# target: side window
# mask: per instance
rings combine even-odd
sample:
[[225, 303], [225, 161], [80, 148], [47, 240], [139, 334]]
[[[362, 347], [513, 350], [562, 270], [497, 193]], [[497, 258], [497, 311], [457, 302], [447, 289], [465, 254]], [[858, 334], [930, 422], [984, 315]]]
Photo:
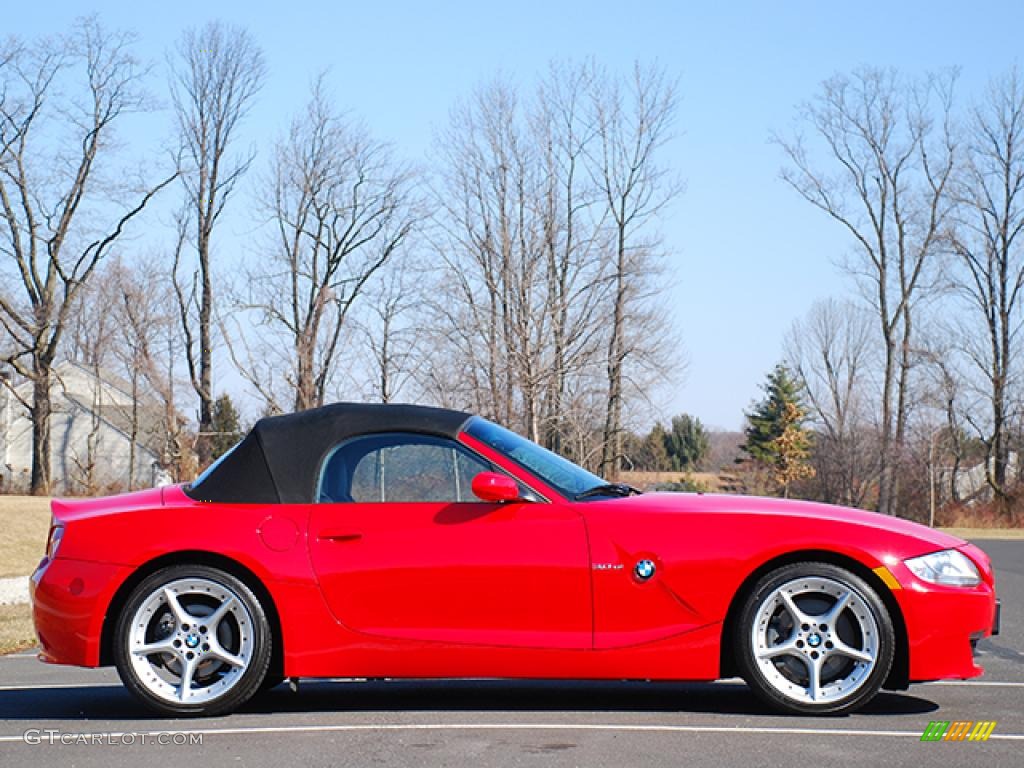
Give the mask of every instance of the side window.
[[493, 470], [491, 465], [477, 458], [453, 441], [417, 435], [390, 434], [357, 438], [341, 445], [329, 456], [321, 473], [319, 496], [320, 502], [478, 502], [471, 489], [472, 478], [480, 472]]

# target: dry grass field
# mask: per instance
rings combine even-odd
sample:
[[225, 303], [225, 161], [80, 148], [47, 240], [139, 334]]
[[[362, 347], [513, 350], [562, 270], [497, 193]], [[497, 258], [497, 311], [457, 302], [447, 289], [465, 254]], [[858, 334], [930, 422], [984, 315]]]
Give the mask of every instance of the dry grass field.
[[0, 578], [19, 576], [30, 574], [43, 556], [49, 527], [50, 515], [50, 498], [15, 496], [0, 496]]
[[[0, 578], [27, 576], [33, 571], [44, 553], [50, 518], [49, 498], [10, 496], [0, 496]], [[31, 647], [36, 643], [29, 604], [14, 605], [0, 605], [0, 653], [7, 653]]]
[[30, 606], [25, 604], [17, 605], [0, 605], [0, 655], [30, 648], [36, 645], [36, 639], [31, 616]]
[[642, 490], [650, 489], [659, 484], [668, 483], [678, 483], [687, 480], [698, 484], [709, 492], [719, 492], [723, 489], [720, 475], [712, 473], [692, 472], [694, 473], [674, 472], [625, 471], [620, 473], [621, 480]]
[[964, 527], [943, 527], [942, 530], [953, 535], [967, 540], [978, 539], [990, 539], [1013, 540], [1024, 539], [1024, 529], [1018, 528], [1001, 528], [991, 527], [987, 528], [975, 527], [966, 528]]

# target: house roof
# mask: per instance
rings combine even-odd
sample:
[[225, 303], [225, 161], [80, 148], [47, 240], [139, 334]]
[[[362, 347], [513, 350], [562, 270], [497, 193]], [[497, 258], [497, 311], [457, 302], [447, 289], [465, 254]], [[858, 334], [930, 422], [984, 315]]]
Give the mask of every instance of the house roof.
[[[134, 416], [135, 424], [135, 442], [154, 456], [157, 460], [163, 455], [167, 431], [164, 408], [152, 405], [138, 405]], [[128, 438], [132, 436], [133, 417], [132, 406], [108, 403], [100, 403], [97, 415], [104, 422]], [[69, 392], [64, 392], [65, 397], [88, 413], [96, 412], [96, 406], [86, 398]]]
[[[135, 393], [136, 443], [158, 460], [163, 455], [167, 431], [164, 406], [145, 393]], [[64, 372], [73, 370], [94, 382], [98, 381], [103, 387], [115, 390], [128, 400], [133, 399], [131, 383], [104, 368], [97, 370], [73, 360], [64, 360], [55, 366], [56, 378], [59, 383]], [[130, 438], [132, 433], [132, 405], [109, 402], [102, 397], [97, 416], [110, 427]], [[71, 403], [88, 414], [96, 411], [93, 393], [78, 392], [62, 384], [59, 392]], [[30, 399], [30, 382], [22, 380], [14, 388]]]

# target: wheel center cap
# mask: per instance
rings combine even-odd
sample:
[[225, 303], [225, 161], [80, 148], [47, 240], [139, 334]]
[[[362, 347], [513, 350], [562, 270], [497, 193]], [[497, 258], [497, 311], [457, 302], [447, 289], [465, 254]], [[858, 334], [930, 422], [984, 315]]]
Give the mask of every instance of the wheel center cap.
[[821, 645], [822, 640], [819, 634], [815, 633], [811, 633], [807, 638], [807, 643], [810, 647], [815, 648]]
[[190, 648], [195, 648], [199, 646], [200, 640], [199, 636], [193, 633], [186, 636], [185, 641], [186, 646]]

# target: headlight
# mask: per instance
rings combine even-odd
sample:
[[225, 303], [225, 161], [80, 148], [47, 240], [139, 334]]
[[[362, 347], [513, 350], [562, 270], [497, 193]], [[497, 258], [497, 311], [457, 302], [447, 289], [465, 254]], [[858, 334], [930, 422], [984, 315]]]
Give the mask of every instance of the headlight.
[[51, 527], [50, 533], [48, 538], [46, 556], [48, 560], [53, 560], [55, 557], [64, 533], [64, 529], [63, 525], [55, 525]]
[[905, 562], [909, 569], [919, 578], [930, 583], [950, 586], [969, 587], [979, 584], [981, 579], [978, 569], [970, 559], [957, 550], [945, 550], [927, 555], [906, 560]]

